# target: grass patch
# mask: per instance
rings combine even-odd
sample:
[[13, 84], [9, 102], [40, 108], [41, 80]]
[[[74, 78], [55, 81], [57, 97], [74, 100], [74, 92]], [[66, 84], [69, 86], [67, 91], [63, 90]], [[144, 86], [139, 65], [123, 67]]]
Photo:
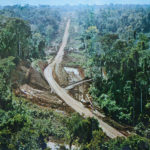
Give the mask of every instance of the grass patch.
[[82, 52], [80, 53], [69, 53], [67, 56], [67, 57], [64, 62], [64, 65], [70, 67], [78, 67], [79, 66], [84, 67], [84, 64], [86, 59], [83, 53]]

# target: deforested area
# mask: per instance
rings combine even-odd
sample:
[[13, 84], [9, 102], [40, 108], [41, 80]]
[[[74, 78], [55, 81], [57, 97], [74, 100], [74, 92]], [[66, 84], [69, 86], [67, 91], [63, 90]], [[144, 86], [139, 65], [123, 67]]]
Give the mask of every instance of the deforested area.
[[103, 0], [82, 1], [52, 0], [11, 1], [5, 0], [5, 2], [0, 2], [0, 150], [150, 150], [150, 2], [146, 0], [141, 1], [135, 0], [115, 1], [109, 0], [106, 2]]

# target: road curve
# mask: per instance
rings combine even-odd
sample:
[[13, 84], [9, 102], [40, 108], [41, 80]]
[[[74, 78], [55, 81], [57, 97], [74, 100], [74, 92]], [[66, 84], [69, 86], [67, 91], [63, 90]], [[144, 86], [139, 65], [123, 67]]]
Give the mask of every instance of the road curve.
[[61, 99], [65, 101], [64, 102], [81, 115], [83, 115], [85, 117], [92, 117], [96, 118], [99, 122], [102, 129], [107, 135], [107, 136], [111, 138], [115, 138], [119, 136], [124, 136], [124, 135], [112, 127], [110, 126], [100, 119], [95, 115], [88, 109], [84, 107], [84, 105], [73, 98], [68, 94], [67, 94], [66, 90], [60, 87], [53, 77], [53, 73], [55, 66], [60, 64], [63, 58], [64, 53], [64, 49], [67, 43], [69, 35], [69, 32], [70, 20], [68, 20], [64, 34], [64, 35], [61, 46], [53, 62], [50, 64], [45, 68], [44, 73], [45, 78], [49, 84], [50, 86]]

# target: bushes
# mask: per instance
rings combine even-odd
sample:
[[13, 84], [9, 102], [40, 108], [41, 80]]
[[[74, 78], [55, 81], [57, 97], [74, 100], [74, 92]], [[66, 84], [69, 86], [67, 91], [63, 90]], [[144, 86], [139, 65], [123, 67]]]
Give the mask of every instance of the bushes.
[[[138, 123], [138, 121], [142, 121], [146, 124], [148, 122], [149, 114], [149, 101], [150, 95], [149, 90], [150, 60], [150, 50], [146, 48], [139, 47], [135, 41], [131, 45], [126, 41], [119, 39], [119, 45], [114, 45], [109, 48], [103, 55], [97, 55], [100, 53], [95, 49], [91, 49], [89, 45], [89, 49], [96, 54], [92, 56], [87, 54], [89, 62], [92, 63], [88, 66], [92, 71], [93, 85], [90, 90], [91, 95], [93, 96], [94, 100], [98, 102], [99, 106], [103, 108], [105, 112], [113, 117], [113, 119], [117, 120], [130, 125]], [[145, 38], [141, 40], [139, 37], [136, 42], [144, 42], [145, 45], [149, 45], [149, 42]], [[104, 67], [106, 68], [106, 72], [107, 78], [104, 77], [103, 74], [104, 73], [102, 69]], [[92, 41], [92, 45], [96, 45], [96, 41]], [[107, 37], [109, 42], [110, 38], [111, 37]]]
[[66, 130], [63, 117], [56, 114], [51, 111], [45, 110], [39, 110], [28, 105], [28, 103], [23, 103], [25, 102], [21, 98], [17, 98], [13, 96], [13, 106], [14, 108], [10, 111], [4, 111], [0, 108], [0, 117], [1, 115], [0, 122], [0, 149], [4, 150], [7, 149], [32, 149], [39, 150], [42, 148], [46, 148], [46, 138], [50, 136], [53, 136], [59, 139], [59, 138], [63, 138], [66, 131]]
[[93, 138], [91, 140], [89, 144], [84, 144], [81, 146], [81, 150], [150, 150], [150, 140], [141, 137], [137, 135], [132, 135], [126, 138], [122, 137], [120, 137], [113, 139], [108, 139], [104, 133], [100, 130], [96, 130], [98, 131], [93, 131]]
[[[140, 24], [138, 24], [138, 31], [135, 29], [135, 26], [132, 26], [133, 24], [131, 24], [137, 19], [143, 21], [142, 17], [141, 19], [137, 17], [135, 12], [137, 11], [138, 13], [144, 13], [141, 10], [138, 11], [138, 8], [126, 8], [126, 6], [124, 8], [123, 14], [126, 13], [128, 14], [124, 16], [124, 15], [120, 15], [123, 10], [117, 11], [118, 9], [117, 7], [115, 11], [112, 8], [106, 8], [104, 10], [100, 10], [101, 12], [100, 15], [96, 11], [93, 11], [93, 15], [95, 13], [95, 16], [99, 17], [100, 20], [104, 20], [103, 17], [106, 19], [105, 23], [103, 22], [105, 25], [99, 26], [100, 24], [97, 24], [98, 20], [95, 19], [91, 27], [86, 27], [90, 29], [93, 29], [94, 24], [98, 29], [96, 32], [92, 32], [92, 34], [90, 34], [90, 32], [87, 32], [86, 28], [85, 31], [86, 34], [82, 35], [82, 39], [86, 39], [84, 41], [81, 42], [86, 45], [85, 50], [86, 53], [85, 54], [88, 61], [86, 62], [87, 71], [89, 72], [87, 73], [93, 80], [93, 85], [90, 92], [95, 101], [98, 102], [100, 107], [102, 107], [104, 109], [105, 112], [113, 117], [113, 119], [119, 120], [120, 122], [126, 123], [130, 125], [133, 125], [139, 122], [139, 120], [145, 123], [146, 125], [150, 113], [149, 113], [148, 107], [149, 107], [148, 103], [150, 99], [150, 92], [149, 92], [150, 86], [149, 76], [150, 76], [150, 43], [145, 33], [142, 34], [140, 33], [142, 26], [143, 27], [144, 22], [142, 22]], [[117, 20], [120, 21], [120, 25], [117, 24], [119, 26], [118, 30], [111, 32], [112, 30], [107, 29], [111, 26], [107, 24], [110, 24], [109, 20], [112, 16], [108, 13], [111, 10], [112, 14], [118, 14], [118, 18], [120, 17], [120, 19]], [[144, 18], [147, 18], [147, 15], [149, 13], [149, 9], [143, 14]], [[124, 31], [124, 29], [130, 27], [130, 30], [127, 30], [126, 33], [125, 32], [121, 32]], [[135, 13], [135, 15], [133, 20], [130, 20], [133, 16], [130, 16], [132, 14], [133, 15]], [[102, 15], [103, 11], [105, 12], [105, 17]], [[145, 119], [142, 119], [141, 115], [144, 116]], [[105, 97], [103, 94], [108, 95], [108, 97]], [[126, 9], [128, 9], [129, 12], [126, 12]], [[133, 14], [132, 13], [131, 14], [129, 12], [133, 11]], [[122, 28], [123, 25], [125, 28]], [[86, 37], [88, 36], [88, 39]], [[130, 16], [129, 18], [127, 17]], [[116, 25], [115, 23], [114, 26]]]
[[104, 144], [103, 143], [102, 150], [149, 150], [150, 148], [150, 141], [146, 139], [136, 135], [133, 135], [127, 138], [128, 139], [120, 138], [119, 138], [111, 140], [108, 142]]
[[107, 140], [107, 138], [104, 132], [100, 129], [96, 131], [93, 131], [93, 137], [89, 144], [87, 146], [88, 149], [93, 150], [98, 150], [102, 147], [103, 143]]
[[[10, 57], [6, 59], [2, 59], [0, 62], [0, 71], [1, 69], [0, 76], [0, 89], [0, 149], [3, 150], [9, 149], [13, 150], [20, 149], [39, 150], [42, 148], [46, 148], [45, 139], [49, 136], [54, 136], [58, 138], [62, 138], [64, 135], [66, 128], [65, 130], [64, 124], [63, 117], [60, 116], [56, 114], [51, 111], [41, 110], [35, 108], [27, 103], [24, 99], [20, 98], [14, 96], [11, 89], [10, 74], [11, 70], [14, 68], [13, 57]], [[56, 128], [57, 125], [57, 130]]]
[[116, 101], [112, 100], [111, 99], [109, 95], [103, 94], [97, 99], [98, 103], [104, 111], [104, 112], [114, 118], [115, 118], [115, 120], [130, 124], [131, 122], [131, 114], [127, 113], [122, 107], [117, 106]]
[[77, 141], [81, 144], [89, 143], [91, 141], [92, 137], [92, 131], [97, 130], [99, 129], [98, 125], [98, 121], [93, 118], [82, 119], [80, 115], [78, 114], [74, 114], [69, 120], [68, 118], [67, 125], [68, 132], [67, 133], [67, 137], [69, 141], [70, 149], [72, 145], [75, 140], [79, 140]]

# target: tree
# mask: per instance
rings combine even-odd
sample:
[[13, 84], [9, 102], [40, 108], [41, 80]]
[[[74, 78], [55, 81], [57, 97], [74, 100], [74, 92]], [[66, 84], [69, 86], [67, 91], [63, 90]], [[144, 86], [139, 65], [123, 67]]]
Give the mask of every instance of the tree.
[[81, 143], [85, 143], [90, 142], [93, 136], [92, 137], [92, 132], [99, 129], [98, 122], [98, 121], [93, 118], [82, 119], [79, 115], [80, 114], [74, 114], [69, 120], [68, 118], [67, 127], [68, 131], [67, 136], [69, 140], [69, 141], [70, 150], [73, 143], [77, 138], [78, 140], [78, 142]]
[[0, 49], [0, 53], [2, 57], [3, 58], [7, 56], [12, 56], [10, 55], [17, 57], [24, 58], [28, 56], [29, 54], [28, 48], [29, 38], [31, 37], [31, 33], [29, 24], [21, 19], [13, 18], [6, 22], [6, 27], [3, 28], [0, 33], [1, 35], [0, 42], [1, 44]]
[[125, 139], [123, 138], [117, 138], [104, 143], [102, 149], [103, 150], [121, 150], [119, 149], [123, 150], [125, 149], [132, 150], [141, 150], [141, 149], [145, 150], [149, 150], [150, 146], [149, 141], [148, 139], [144, 138], [141, 137], [136, 135], [132, 135]]
[[96, 130], [98, 131], [93, 131], [93, 137], [89, 144], [88, 143], [87, 147], [89, 150], [95, 149], [93, 150], [100, 150], [104, 142], [105, 143], [107, 140], [107, 138], [105, 134], [102, 130]]

